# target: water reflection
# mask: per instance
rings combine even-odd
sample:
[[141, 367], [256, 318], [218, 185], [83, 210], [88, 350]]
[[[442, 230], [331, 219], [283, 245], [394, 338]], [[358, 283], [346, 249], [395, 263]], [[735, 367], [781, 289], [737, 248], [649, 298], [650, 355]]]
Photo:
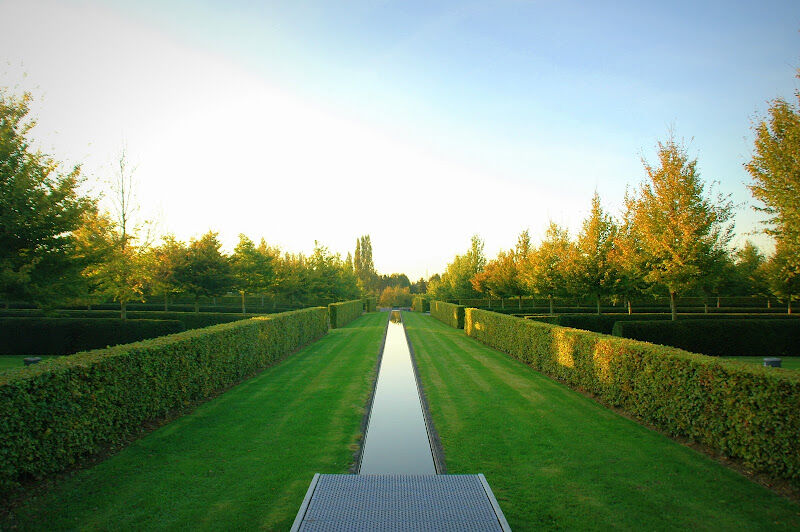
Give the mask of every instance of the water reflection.
[[381, 365], [364, 445], [360, 470], [360, 474], [382, 474], [386, 473], [409, 474], [435, 474], [435, 470], [407, 342], [399, 311], [392, 311]]

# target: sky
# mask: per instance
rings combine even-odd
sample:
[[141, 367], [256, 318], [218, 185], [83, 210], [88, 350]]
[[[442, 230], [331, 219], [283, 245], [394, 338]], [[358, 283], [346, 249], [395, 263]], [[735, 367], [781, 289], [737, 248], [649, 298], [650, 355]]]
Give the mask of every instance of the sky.
[[37, 126], [32, 133], [38, 147], [68, 165], [81, 164], [87, 192], [108, 198], [109, 182], [123, 146], [133, 166], [138, 215], [186, 241], [214, 229], [230, 252], [241, 232], [292, 252], [310, 252], [316, 240], [344, 257], [360, 235], [371, 234], [375, 266], [380, 273], [405, 272], [412, 280], [443, 271], [448, 262], [468, 249], [473, 233], [481, 236], [488, 257], [512, 246], [524, 228], [538, 241], [551, 219], [577, 234], [596, 190], [609, 212], [619, 216], [626, 187], [635, 189], [645, 177], [641, 159], [654, 161], [656, 143], [674, 131], [697, 161], [703, 179], [736, 203], [736, 246], [751, 238], [769, 252], [770, 241], [750, 234], [760, 229], [743, 164], [752, 156], [754, 122], [765, 115], [769, 100], [779, 97], [794, 101], [800, 64], [800, 1], [741, 2], [507, 1], [458, 2], [342, 1], [78, 1], [0, 0], [0, 85], [15, 93], [32, 91]]

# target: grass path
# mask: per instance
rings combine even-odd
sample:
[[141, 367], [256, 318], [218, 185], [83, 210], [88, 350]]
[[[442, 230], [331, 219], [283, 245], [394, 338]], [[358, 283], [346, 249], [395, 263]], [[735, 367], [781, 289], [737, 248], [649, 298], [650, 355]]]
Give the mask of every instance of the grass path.
[[404, 319], [415, 353], [435, 425], [443, 444], [448, 473], [484, 473], [513, 530], [550, 529], [724, 530], [739, 529], [800, 529], [800, 506], [782, 498], [700, 454], [615, 413], [501, 353], [483, 345], [426, 315], [404, 312]]
[[[800, 370], [800, 356], [778, 356], [782, 361], [782, 369], [796, 370]], [[766, 357], [760, 356], [755, 357], [721, 357], [726, 359], [742, 363], [763, 366], [763, 359]]]
[[151, 529], [288, 530], [314, 473], [347, 473], [352, 459], [386, 321], [386, 313], [371, 313], [337, 330], [273, 367], [140, 440], [97, 466], [80, 472], [17, 510], [6, 525], [16, 524], [22, 529], [140, 530]]
[[0, 355], [0, 372], [10, 369], [15, 368], [24, 367], [24, 359], [33, 356], [41, 357], [42, 361], [53, 357], [54, 356], [46, 355]]

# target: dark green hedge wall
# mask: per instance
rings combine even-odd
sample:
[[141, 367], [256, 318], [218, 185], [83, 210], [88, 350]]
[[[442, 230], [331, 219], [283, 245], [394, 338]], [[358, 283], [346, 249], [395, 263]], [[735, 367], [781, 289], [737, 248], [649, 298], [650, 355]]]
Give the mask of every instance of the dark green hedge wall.
[[411, 310], [417, 312], [426, 312], [430, 310], [430, 304], [428, 299], [424, 296], [415, 296], [412, 301], [412, 305]]
[[526, 363], [536, 370], [562, 381], [572, 387], [593, 393], [609, 404], [617, 406], [671, 434], [690, 438], [732, 457], [741, 458], [751, 467], [788, 480], [800, 487], [800, 392], [800, 372], [778, 370], [724, 360], [648, 343], [519, 319], [487, 311], [467, 308], [465, 330], [467, 334]]
[[78, 318], [0, 318], [0, 354], [63, 355], [110, 346], [134, 342], [184, 331], [185, 327], [181, 322], [174, 320], [127, 320], [103, 318], [90, 320]]
[[0, 376], [0, 498], [15, 487], [22, 478], [37, 478], [66, 469], [80, 457], [93, 454], [123, 441], [143, 424], [171, 410], [209, 397], [271, 365], [328, 332], [327, 309], [318, 307], [188, 331], [173, 335], [49, 360], [24, 368], [9, 370]]
[[430, 308], [431, 316], [454, 328], [464, 329], [465, 309], [463, 306], [436, 300], [430, 302]]
[[673, 321], [636, 321], [618, 322], [613, 328], [614, 336], [636, 339], [662, 345], [667, 345], [706, 355], [719, 356], [789, 356], [800, 355], [800, 319], [688, 319]]
[[[164, 311], [127, 311], [127, 319], [175, 320], [180, 321], [186, 329], [200, 328], [221, 323], [226, 323], [263, 315], [265, 314], [222, 313], [199, 313]], [[0, 317], [42, 317], [65, 318], [107, 318], [111, 319], [119, 318], [119, 311], [107, 310], [57, 310], [46, 314], [40, 310], [0, 310]]]
[[340, 328], [363, 314], [364, 310], [364, 300], [359, 299], [343, 302], [333, 303], [328, 306], [328, 310], [330, 317], [330, 322], [331, 328]]

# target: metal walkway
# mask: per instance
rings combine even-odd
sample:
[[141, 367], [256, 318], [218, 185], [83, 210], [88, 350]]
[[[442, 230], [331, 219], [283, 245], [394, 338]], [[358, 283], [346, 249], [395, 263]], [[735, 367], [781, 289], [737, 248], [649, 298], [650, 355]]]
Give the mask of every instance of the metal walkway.
[[506, 531], [510, 528], [483, 474], [473, 475], [327, 475], [315, 474], [291, 530], [298, 531]]

